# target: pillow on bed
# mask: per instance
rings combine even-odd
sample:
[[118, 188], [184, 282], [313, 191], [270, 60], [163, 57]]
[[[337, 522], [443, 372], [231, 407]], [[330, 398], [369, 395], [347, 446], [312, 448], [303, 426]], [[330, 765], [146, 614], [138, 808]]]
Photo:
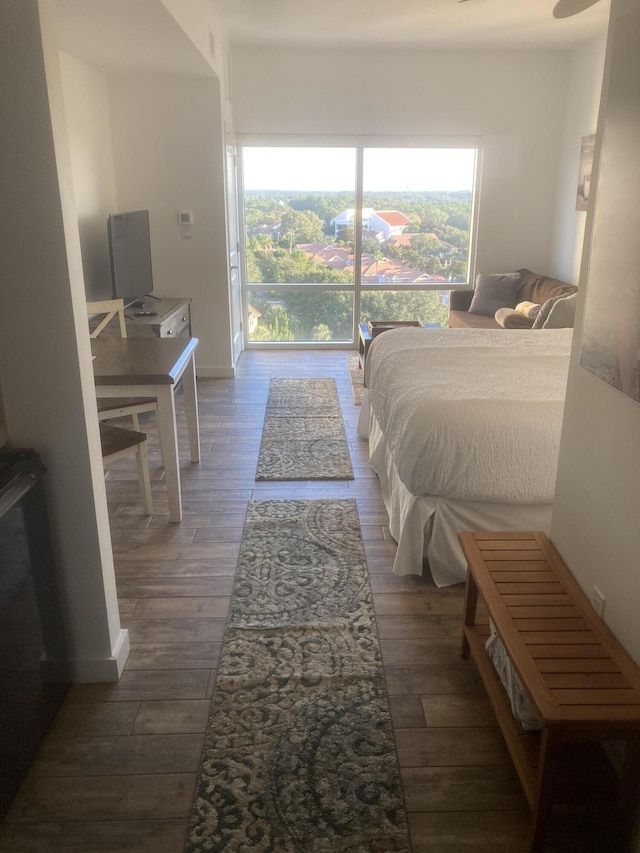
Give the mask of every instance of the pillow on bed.
[[555, 301], [543, 326], [544, 329], [552, 328], [556, 329], [561, 328], [573, 328], [574, 324], [577, 298], [576, 294], [556, 300]]
[[479, 274], [476, 279], [476, 285], [468, 312], [493, 317], [499, 308], [515, 308], [517, 296], [517, 291], [520, 285], [520, 276], [517, 272], [508, 274], [493, 274], [487, 275]]

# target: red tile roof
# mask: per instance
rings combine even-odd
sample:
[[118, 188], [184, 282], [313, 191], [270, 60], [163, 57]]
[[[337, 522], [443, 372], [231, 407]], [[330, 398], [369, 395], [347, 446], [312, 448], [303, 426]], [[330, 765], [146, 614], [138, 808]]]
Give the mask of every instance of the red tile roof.
[[405, 226], [410, 224], [410, 220], [400, 212], [396, 210], [392, 210], [388, 211], [374, 211], [378, 217], [392, 226]]

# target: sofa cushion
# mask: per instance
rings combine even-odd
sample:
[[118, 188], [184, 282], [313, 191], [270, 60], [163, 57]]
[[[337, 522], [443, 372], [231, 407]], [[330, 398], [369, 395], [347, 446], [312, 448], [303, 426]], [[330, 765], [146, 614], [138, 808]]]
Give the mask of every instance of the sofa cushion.
[[471, 314], [465, 310], [449, 310], [448, 324], [450, 328], [480, 328], [499, 329], [500, 325], [496, 322], [495, 318], [477, 314]]
[[543, 329], [573, 328], [574, 324], [577, 299], [577, 295], [575, 294], [569, 296], [556, 299], [551, 307], [546, 320], [543, 325]]
[[527, 301], [536, 303], [542, 305], [550, 298], [557, 296], [564, 296], [577, 292], [577, 287], [568, 283], [548, 276], [542, 275], [532, 272], [526, 268], [522, 268], [517, 271], [520, 276], [521, 282], [517, 297], [517, 302]]
[[495, 274], [487, 275], [479, 274], [476, 279], [476, 284], [469, 309], [469, 313], [493, 317], [498, 309], [503, 307], [514, 308], [518, 300], [516, 295], [521, 283], [520, 275], [515, 273]]

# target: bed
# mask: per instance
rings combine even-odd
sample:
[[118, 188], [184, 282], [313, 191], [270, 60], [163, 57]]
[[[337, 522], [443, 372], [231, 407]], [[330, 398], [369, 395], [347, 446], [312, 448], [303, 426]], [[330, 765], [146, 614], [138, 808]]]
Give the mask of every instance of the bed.
[[466, 579], [466, 563], [456, 535], [463, 529], [538, 530], [549, 532], [572, 334], [571, 330], [408, 329], [389, 330], [372, 341], [365, 364], [366, 393], [359, 420], [359, 434], [368, 439], [370, 462], [378, 476], [389, 517], [391, 534], [398, 544], [393, 570], [397, 575], [422, 574], [425, 556], [436, 585], [447, 586]]

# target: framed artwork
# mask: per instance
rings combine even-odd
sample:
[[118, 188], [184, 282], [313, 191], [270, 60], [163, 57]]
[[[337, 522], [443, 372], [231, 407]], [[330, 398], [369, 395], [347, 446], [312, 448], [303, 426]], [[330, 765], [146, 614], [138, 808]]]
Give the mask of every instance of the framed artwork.
[[640, 13], [635, 27], [616, 31], [616, 44], [624, 43], [624, 50], [615, 51], [610, 72], [610, 86], [616, 97], [609, 95], [599, 168], [599, 184], [597, 204], [593, 206], [593, 230], [583, 322], [580, 345], [580, 364], [582, 368], [633, 400], [640, 402], [640, 253], [638, 237], [640, 230], [640, 208], [637, 203], [640, 186], [640, 165], [635, 154], [640, 116], [640, 102], [637, 98], [640, 70], [636, 69], [638, 35], [640, 28]]
[[581, 367], [634, 400], [640, 402], [640, 287], [633, 281], [622, 282], [604, 278], [589, 282], [589, 293], [586, 305], [581, 345], [580, 362]]
[[586, 211], [587, 209], [590, 190], [591, 176], [594, 156], [595, 134], [582, 137], [582, 138], [576, 202], [576, 210]]

